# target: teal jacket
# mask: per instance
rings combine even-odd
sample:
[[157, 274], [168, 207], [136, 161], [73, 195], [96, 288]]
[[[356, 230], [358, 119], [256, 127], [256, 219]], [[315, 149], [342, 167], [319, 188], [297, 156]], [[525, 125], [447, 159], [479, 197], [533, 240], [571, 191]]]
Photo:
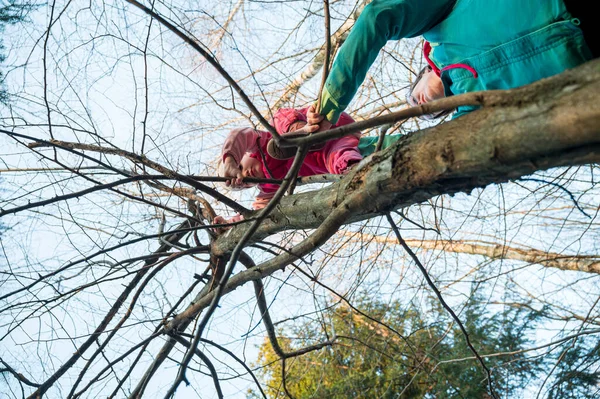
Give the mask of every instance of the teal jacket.
[[[442, 72], [441, 76], [446, 96], [481, 90], [508, 89], [525, 85], [576, 66], [592, 58], [592, 54], [585, 42], [577, 20], [572, 18], [562, 0], [374, 0], [363, 11], [335, 60], [323, 90], [320, 113], [334, 124], [343, 110], [348, 106], [382, 47], [390, 40], [422, 36], [433, 46], [429, 57]], [[473, 107], [459, 107], [454, 118], [474, 109]]]

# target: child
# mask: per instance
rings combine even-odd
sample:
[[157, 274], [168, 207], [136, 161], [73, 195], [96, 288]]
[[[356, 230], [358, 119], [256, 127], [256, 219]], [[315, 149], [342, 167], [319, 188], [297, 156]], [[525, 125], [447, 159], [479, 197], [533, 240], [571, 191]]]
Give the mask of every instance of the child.
[[[253, 186], [241, 181], [245, 177], [283, 179], [291, 167], [293, 159], [277, 159], [270, 155], [273, 151], [267, 149], [271, 136], [269, 132], [256, 130], [251, 128], [237, 128], [231, 130], [222, 148], [221, 161], [218, 172], [220, 176], [232, 178], [225, 185], [234, 188], [247, 188]], [[312, 148], [306, 156], [297, 176], [309, 176], [329, 173], [334, 174], [346, 174], [352, 166], [361, 160], [362, 156], [358, 150], [360, 132], [329, 141], [321, 145]], [[306, 133], [303, 129], [306, 124], [306, 113], [308, 108], [297, 109], [282, 108], [277, 111], [273, 117], [273, 125], [280, 134], [294, 132]], [[253, 204], [253, 209], [260, 209], [266, 206], [280, 186], [278, 184], [258, 184], [259, 193]], [[342, 113], [334, 128], [355, 122], [348, 114]], [[244, 219], [241, 215], [237, 215], [227, 220], [220, 216], [215, 217], [214, 223], [230, 223]]]

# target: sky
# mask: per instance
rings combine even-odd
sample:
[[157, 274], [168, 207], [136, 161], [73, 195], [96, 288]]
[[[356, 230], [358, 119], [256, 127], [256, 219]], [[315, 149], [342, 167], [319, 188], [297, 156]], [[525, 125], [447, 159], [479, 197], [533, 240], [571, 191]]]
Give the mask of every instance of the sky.
[[[4, 37], [6, 86], [12, 96], [10, 105], [2, 107], [2, 128], [40, 139], [55, 139], [116, 147], [144, 155], [184, 174], [213, 175], [223, 140], [230, 128], [256, 124], [244, 104], [212, 67], [177, 37], [124, 2], [91, 2], [82, 5], [56, 1], [54, 12], [46, 5], [31, 14], [28, 23], [8, 28]], [[536, 177], [560, 186], [531, 182], [498, 186], [438, 198], [406, 210], [407, 217], [427, 227], [440, 229], [442, 238], [586, 255], [598, 254], [596, 167], [539, 173]], [[310, 2], [235, 1], [155, 3], [159, 12], [192, 32], [210, 50], [263, 112], [281, 96], [286, 87], [310, 65], [323, 40], [323, 20], [317, 4]], [[0, 356], [39, 381], [53, 372], [97, 325], [120, 292], [131, 271], [141, 264], [115, 266], [119, 261], [157, 249], [158, 240], [139, 242], [58, 274], [50, 283], [1, 302]], [[6, 217], [1, 221], [11, 228], [2, 235], [0, 296], [14, 290], [39, 276], [104, 248], [146, 234], [158, 233], [163, 215], [157, 209], [109, 192], [102, 192]], [[486, 258], [423, 250], [418, 252], [454, 308], [460, 310], [473, 286], [482, 286], [491, 306], [517, 298], [531, 300], [535, 308], [551, 303], [558, 315], [598, 314], [595, 304], [598, 283], [594, 275], [563, 271], [511, 261], [490, 261]], [[424, 288], [424, 280], [397, 244], [358, 241], [359, 233], [374, 237], [393, 238], [384, 218], [378, 218], [346, 227], [302, 265], [337, 291], [350, 297], [365, 290], [424, 305], [431, 292]], [[8, 208], [79, 190], [93, 184], [69, 173], [53, 171], [14, 172], [18, 169], [54, 168], [53, 151], [45, 148], [35, 153], [5, 135], [0, 135], [0, 208]], [[145, 337], [208, 264], [203, 257], [182, 259], [164, 269], [143, 292], [130, 320], [106, 354], [110, 359]], [[249, 284], [224, 297], [205, 335], [253, 364], [266, 334]], [[416, 71], [421, 64], [416, 39], [388, 44], [348, 111], [357, 118], [370, 110], [402, 100], [411, 75], [402, 64], [411, 62]], [[289, 268], [265, 280], [271, 312], [283, 327], [340, 299]], [[252, 382], [248, 376], [234, 377], [244, 371], [218, 350], [207, 347], [220, 373], [226, 398], [244, 398]], [[211, 380], [200, 373], [190, 372], [191, 386], [180, 385], [176, 397], [216, 398]], [[148, 397], [162, 397], [178, 368], [176, 362], [167, 362], [148, 388]], [[143, 192], [148, 198], [186, 213], [186, 202], [143, 186], [129, 185], [127, 193]], [[539, 342], [546, 342], [582, 324], [551, 320], [539, 332]], [[320, 81], [319, 73], [294, 96], [289, 106], [302, 106], [314, 100]], [[332, 32], [342, 25], [353, 8], [347, 1], [332, 4]], [[42, 299], [80, 287], [100, 277], [105, 282], [68, 295], [53, 308], [44, 304]], [[435, 239], [438, 235], [403, 222], [402, 228], [410, 238]], [[48, 398], [62, 398], [69, 392], [75, 373], [49, 391]], [[268, 241], [288, 247], [311, 232], [273, 236]], [[131, 170], [132, 164], [117, 156], [90, 155], [119, 169]], [[216, 188], [250, 207], [255, 191], [228, 192], [215, 183]], [[111, 181], [116, 175], [97, 169], [87, 177], [103, 181]], [[81, 158], [60, 151], [59, 160], [71, 166], [80, 164]], [[429, 125], [410, 120], [398, 130], [406, 133]], [[88, 397], [113, 388], [114, 379], [98, 384]], [[164, 229], [178, 225], [182, 218], [167, 212]], [[158, 344], [152, 344], [141, 364], [150, 364]], [[8, 380], [12, 394], [0, 391], [0, 398], [18, 396], [16, 385]], [[257, 261], [269, 257], [259, 249], [248, 249]], [[211, 199], [218, 213], [233, 213]], [[567, 188], [589, 216], [577, 210]], [[44, 33], [49, 20], [55, 21], [49, 37]], [[183, 305], [192, 300], [196, 290], [184, 298]], [[144, 373], [145, 367], [137, 367], [134, 375]]]

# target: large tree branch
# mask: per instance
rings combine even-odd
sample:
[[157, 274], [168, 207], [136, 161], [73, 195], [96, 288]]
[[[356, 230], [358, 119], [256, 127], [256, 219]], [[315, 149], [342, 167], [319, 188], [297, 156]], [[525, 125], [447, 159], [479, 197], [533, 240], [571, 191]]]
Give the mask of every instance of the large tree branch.
[[[343, 206], [353, 208], [337, 226], [383, 214], [387, 211], [419, 203], [439, 195], [470, 191], [475, 188], [506, 182], [537, 171], [556, 167], [600, 162], [600, 109], [597, 105], [600, 100], [600, 60], [595, 60], [560, 75], [511, 91], [511, 96], [502, 95], [505, 100], [444, 124], [408, 135], [386, 150], [372, 155], [364, 160], [338, 183], [318, 191], [285, 197], [253, 237], [254, 241], [286, 229], [307, 229], [319, 227], [336, 210]], [[215, 254], [230, 252], [248, 227], [243, 225], [234, 228], [214, 242]]]
[[[412, 247], [427, 250], [476, 255], [481, 255], [493, 259], [502, 259], [513, 260], [571, 271], [579, 271], [600, 274], [600, 255], [586, 255], [566, 254], [549, 252], [532, 248], [522, 248], [495, 243], [478, 241], [464, 240], [446, 240], [442, 239], [436, 240], [405, 239], [406, 243]], [[359, 232], [360, 239], [366, 241], [372, 241], [380, 243], [397, 244], [397, 239], [390, 237], [376, 236]]]

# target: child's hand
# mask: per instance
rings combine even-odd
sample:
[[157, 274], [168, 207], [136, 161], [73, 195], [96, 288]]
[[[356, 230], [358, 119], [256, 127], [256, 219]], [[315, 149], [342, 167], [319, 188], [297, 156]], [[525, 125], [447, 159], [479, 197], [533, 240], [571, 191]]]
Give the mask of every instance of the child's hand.
[[226, 181], [226, 186], [236, 188], [241, 187], [243, 183], [242, 184], [243, 175], [239, 165], [232, 156], [226, 156], [226, 157], [223, 163], [223, 177], [231, 177], [232, 179]]
[[[244, 218], [243, 216], [239, 214], [238, 214], [233, 217], [229, 219], [227, 219], [219, 215], [215, 216], [212, 223], [215, 224], [225, 224], [237, 222], [245, 219]], [[225, 226], [221, 227], [215, 227], [214, 229], [215, 233], [220, 234], [230, 229], [231, 229], [232, 226]]]
[[327, 119], [323, 116], [316, 112], [315, 105], [313, 104], [307, 109], [307, 124], [304, 128], [311, 129], [310, 132], [323, 131], [331, 129], [332, 125]]
[[[225, 224], [228, 222], [227, 221], [224, 217], [220, 216], [217, 215], [213, 220], [212, 224]], [[232, 228], [230, 227], [217, 227], [213, 228], [214, 232], [219, 235], [225, 232], [226, 230]]]

